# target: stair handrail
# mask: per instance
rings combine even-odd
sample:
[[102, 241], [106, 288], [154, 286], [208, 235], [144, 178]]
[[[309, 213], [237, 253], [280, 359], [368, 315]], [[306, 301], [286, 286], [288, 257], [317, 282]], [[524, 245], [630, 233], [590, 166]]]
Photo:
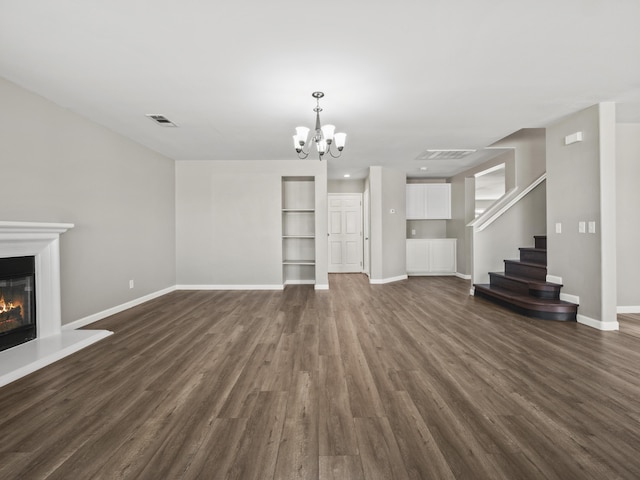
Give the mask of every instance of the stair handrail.
[[546, 180], [546, 172], [545, 172], [520, 192], [517, 186], [507, 192], [501, 199], [476, 218], [466, 225], [472, 227], [478, 232], [482, 231], [494, 222], [501, 216], [541, 183]]

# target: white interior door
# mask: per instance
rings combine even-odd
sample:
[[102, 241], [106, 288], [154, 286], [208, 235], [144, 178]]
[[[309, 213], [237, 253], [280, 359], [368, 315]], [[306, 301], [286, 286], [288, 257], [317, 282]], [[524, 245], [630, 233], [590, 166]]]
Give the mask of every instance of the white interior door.
[[363, 272], [362, 262], [363, 258], [362, 221], [362, 194], [328, 194], [328, 231], [329, 235], [328, 240], [329, 244], [328, 248], [329, 258], [328, 273], [342, 273]]

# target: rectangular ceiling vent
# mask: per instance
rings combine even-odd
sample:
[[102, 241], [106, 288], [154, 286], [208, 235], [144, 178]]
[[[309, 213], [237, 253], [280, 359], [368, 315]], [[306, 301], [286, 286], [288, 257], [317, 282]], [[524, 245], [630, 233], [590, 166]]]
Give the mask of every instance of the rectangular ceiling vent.
[[473, 149], [431, 149], [427, 150], [416, 157], [416, 160], [452, 160], [461, 159], [477, 151]]
[[155, 122], [159, 125], [166, 127], [177, 127], [178, 125], [174, 123], [161, 114], [146, 114], [146, 116]]

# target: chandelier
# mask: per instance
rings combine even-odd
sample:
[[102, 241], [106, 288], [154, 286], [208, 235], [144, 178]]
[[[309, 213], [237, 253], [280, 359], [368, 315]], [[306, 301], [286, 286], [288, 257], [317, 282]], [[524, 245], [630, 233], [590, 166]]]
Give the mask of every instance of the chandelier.
[[[316, 114], [315, 132], [311, 138], [311, 143], [315, 141], [320, 161], [327, 152], [334, 158], [340, 157], [346, 141], [346, 133], [335, 133], [335, 126], [329, 124], [321, 126], [319, 114], [322, 110], [319, 104], [319, 100], [324, 96], [323, 92], [316, 91], [312, 93], [312, 97], [316, 99], [317, 105], [313, 110]], [[310, 129], [306, 127], [296, 127], [296, 133], [293, 137], [295, 149], [300, 159], [306, 159], [310, 153], [310, 145], [305, 152], [304, 148], [307, 142]], [[337, 149], [337, 156], [331, 148], [333, 144]]]

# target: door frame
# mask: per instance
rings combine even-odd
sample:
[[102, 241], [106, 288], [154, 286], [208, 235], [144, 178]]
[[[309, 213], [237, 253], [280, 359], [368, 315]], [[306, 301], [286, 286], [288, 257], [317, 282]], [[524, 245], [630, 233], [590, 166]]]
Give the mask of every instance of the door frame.
[[363, 272], [370, 278], [370, 197], [369, 189], [366, 185], [362, 198], [362, 203], [363, 241]]

